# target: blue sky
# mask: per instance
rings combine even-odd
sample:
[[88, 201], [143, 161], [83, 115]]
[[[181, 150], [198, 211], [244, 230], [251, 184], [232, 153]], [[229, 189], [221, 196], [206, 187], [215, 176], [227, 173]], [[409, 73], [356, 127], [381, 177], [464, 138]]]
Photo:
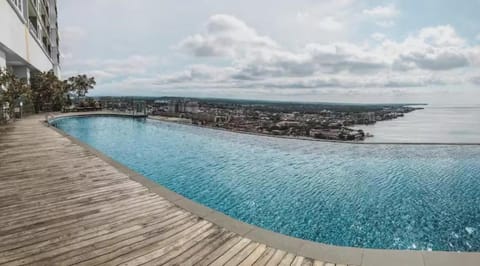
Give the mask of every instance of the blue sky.
[[478, 14], [480, 0], [464, 1], [371, 1], [349, 0], [325, 1], [302, 0], [292, 1], [223, 1], [217, 0], [177, 1], [139, 0], [86, 0], [82, 1], [64, 0], [59, 2], [63, 76], [86, 73], [96, 77], [98, 84], [91, 95], [138, 95], [161, 96], [224, 97], [284, 100], [356, 102], [403, 102], [408, 101], [438, 103], [475, 103], [480, 95], [480, 21]]

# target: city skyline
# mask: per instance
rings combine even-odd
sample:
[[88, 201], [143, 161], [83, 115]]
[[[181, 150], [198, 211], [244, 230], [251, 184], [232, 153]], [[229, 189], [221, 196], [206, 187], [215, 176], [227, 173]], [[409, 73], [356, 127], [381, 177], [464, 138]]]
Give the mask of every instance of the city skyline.
[[98, 85], [91, 95], [127, 95], [208, 97], [308, 101], [359, 102], [412, 102], [473, 104], [480, 93], [480, 30], [475, 12], [480, 6], [480, 1], [471, 1], [453, 4], [447, 1], [424, 1], [420, 4], [412, 1], [359, 1], [347, 0], [316, 3], [310, 1], [256, 2], [250, 1], [226, 4], [219, 1], [202, 1], [188, 4], [170, 1], [142, 1], [135, 5], [127, 1], [87, 1], [85, 5], [79, 6], [70, 0], [59, 3], [60, 15], [59, 19], [62, 43], [62, 70], [67, 75], [84, 72], [97, 77]]

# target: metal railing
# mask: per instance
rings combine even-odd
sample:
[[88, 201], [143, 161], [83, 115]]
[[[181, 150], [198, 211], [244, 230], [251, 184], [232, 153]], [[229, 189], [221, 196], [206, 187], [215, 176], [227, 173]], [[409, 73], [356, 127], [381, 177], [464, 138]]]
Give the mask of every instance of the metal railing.
[[0, 124], [2, 124], [8, 122], [10, 120], [9, 113], [9, 108], [7, 107], [3, 107], [2, 105], [4, 104], [0, 103]]
[[50, 122], [52, 118], [53, 119], [56, 117], [50, 113], [46, 113], [45, 116], [45, 121], [49, 127], [50, 126]]

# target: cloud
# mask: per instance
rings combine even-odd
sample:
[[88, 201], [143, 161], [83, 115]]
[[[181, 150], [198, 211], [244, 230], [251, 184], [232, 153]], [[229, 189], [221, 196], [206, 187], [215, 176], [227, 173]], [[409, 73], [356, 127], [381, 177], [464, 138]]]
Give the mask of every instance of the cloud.
[[436, 71], [449, 70], [459, 68], [468, 67], [472, 62], [473, 58], [472, 53], [473, 47], [467, 47], [465, 40], [458, 36], [453, 27], [449, 25], [444, 26], [430, 27], [422, 29], [415, 34], [408, 37], [402, 42], [384, 41], [382, 45], [383, 53], [386, 54], [391, 53], [394, 57], [393, 65], [396, 70], [407, 70], [417, 68]]
[[376, 33], [371, 34], [370, 37], [374, 40], [380, 42], [378, 41], [382, 41], [386, 39], [388, 37], [385, 34], [376, 32]]
[[190, 36], [183, 40], [176, 48], [187, 51], [196, 56], [202, 57], [213, 56], [228, 56], [232, 57], [247, 56], [253, 56], [267, 49], [278, 49], [278, 45], [268, 37], [259, 35], [255, 30], [242, 21], [233, 16], [220, 14], [211, 17], [206, 25], [206, 32]]
[[324, 16], [320, 17], [313, 15], [308, 12], [298, 12], [297, 15], [297, 21], [304, 25], [310, 25], [317, 29], [322, 30], [320, 31], [332, 32], [339, 31], [343, 30], [344, 26], [340, 19], [337, 18], [332, 16]]
[[474, 84], [480, 86], [480, 75], [478, 76], [473, 77], [469, 80]]
[[323, 18], [319, 21], [318, 20], [317, 26], [322, 29], [328, 31], [333, 31], [340, 30], [343, 28], [343, 24], [333, 17], [329, 17], [331, 16]]
[[222, 56], [233, 60], [237, 72], [233, 77], [237, 79], [253, 80], [265, 77], [295, 76], [306, 76], [320, 74], [344, 73], [359, 74], [385, 69], [402, 70], [422, 69], [436, 71], [455, 69], [469, 66], [471, 62], [469, 53], [465, 46], [465, 41], [457, 35], [454, 29], [450, 25], [425, 28], [408, 37], [402, 42], [387, 40], [385, 35], [376, 33], [372, 36], [383, 43], [376, 47], [360, 46], [350, 43], [334, 43], [326, 45], [310, 44], [298, 51], [291, 51], [281, 47], [269, 37], [261, 36], [254, 30], [241, 21], [233, 17], [225, 15], [217, 15], [212, 17], [207, 25], [206, 34], [189, 36], [178, 45], [183, 50], [198, 57], [217, 56]]
[[[390, 40], [384, 34], [376, 33], [371, 36], [378, 42], [372, 46], [342, 42], [326, 44], [311, 43], [302, 48], [294, 50], [284, 48], [267, 36], [263, 36], [237, 18], [226, 15], [215, 15], [206, 23], [206, 32], [187, 37], [177, 46], [183, 51], [196, 57], [221, 57], [231, 60], [232, 64], [226, 68], [214, 67], [192, 67], [182, 72], [160, 78], [155, 84], [165, 86], [172, 85], [176, 86], [186, 81], [186, 85], [203, 87], [201, 82], [210, 86], [214, 83], [224, 87], [240, 87], [307, 88], [337, 87], [341, 88], [378, 87], [394, 88], [403, 87], [441, 86], [457, 82], [461, 83], [463, 79], [452, 79], [435, 72], [453, 71], [471, 66], [478, 58], [480, 49], [476, 47], [469, 47], [450, 25], [423, 28], [399, 42]], [[373, 9], [369, 14], [386, 17], [395, 13], [384, 9]], [[297, 15], [303, 19], [309, 16], [306, 12]]]
[[382, 19], [390, 19], [394, 18], [398, 16], [400, 12], [397, 10], [395, 6], [391, 4], [391, 5], [382, 6], [378, 6], [370, 9], [364, 9], [362, 13], [371, 17]]
[[442, 25], [444, 26], [431, 27], [427, 27], [420, 30], [417, 38], [427, 44], [429, 44], [435, 47], [461, 47], [465, 45], [466, 41], [459, 36], [458, 35], [455, 30], [451, 25]]
[[470, 64], [468, 59], [465, 54], [460, 51], [450, 50], [452, 51], [444, 50], [440, 50], [438, 51], [432, 50], [428, 51], [420, 52], [405, 53], [401, 55], [400, 60], [408, 62], [413, 62], [420, 68], [432, 70], [446, 70], [465, 67]]
[[73, 58], [73, 54], [74, 46], [80, 44], [87, 39], [88, 33], [84, 28], [76, 26], [66, 26], [62, 27], [59, 33], [61, 41], [61, 55], [63, 59], [69, 59]]
[[400, 11], [392, 4], [389, 5], [381, 6], [374, 7], [370, 9], [365, 9], [361, 12], [366, 16], [373, 19], [378, 26], [383, 27], [391, 27], [395, 25], [395, 19], [400, 15]]
[[[268, 36], [262, 34], [243, 21], [231, 15], [219, 14], [210, 17], [201, 31], [181, 39], [173, 48], [178, 52], [187, 56], [187, 62], [193, 62], [182, 70], [173, 72], [157, 73], [162, 60], [155, 56], [137, 54], [122, 58], [101, 60], [81, 59], [70, 60], [66, 63], [68, 68], [96, 76], [105, 86], [124, 90], [142, 88], [154, 91], [171, 92], [195, 88], [201, 91], [263, 91], [277, 94], [292, 93], [296, 90], [303, 93], [333, 90], [333, 89], [356, 90], [386, 89], [390, 90], [464, 84], [478, 84], [478, 78], [474, 78], [468, 72], [480, 65], [480, 46], [472, 46], [464, 39], [458, 35], [453, 27], [449, 25], [424, 28], [412, 33], [402, 40], [391, 40], [383, 33], [375, 33], [370, 36], [375, 42], [370, 41], [353, 43], [347, 42], [312, 43], [299, 47], [284, 47]], [[309, 17], [306, 13], [299, 17]]]
[[161, 75], [157, 77], [154, 83], [158, 85], [167, 84], [178, 84], [188, 82], [214, 82], [227, 80], [234, 72], [232, 68], [228, 68], [214, 67], [206, 65], [193, 65], [184, 71], [168, 75]]
[[96, 77], [98, 81], [103, 82], [115, 79], [123, 79], [135, 75], [143, 75], [148, 73], [155, 66], [160, 62], [156, 56], [140, 55], [132, 55], [128, 57], [119, 59], [83, 59], [69, 60], [64, 63], [64, 66], [70, 70], [63, 73], [65, 76], [69, 76], [84, 73]]
[[379, 20], [381, 21], [377, 21], [376, 24], [381, 27], [385, 28], [389, 28], [394, 26], [395, 25], [395, 21], [391, 20]]

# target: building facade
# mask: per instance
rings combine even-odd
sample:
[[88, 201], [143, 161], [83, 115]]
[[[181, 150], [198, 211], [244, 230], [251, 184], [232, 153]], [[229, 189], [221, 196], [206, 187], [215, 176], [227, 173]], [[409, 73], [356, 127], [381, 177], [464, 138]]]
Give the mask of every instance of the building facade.
[[31, 73], [39, 71], [48, 71], [53, 70], [56, 75], [60, 76], [60, 59], [57, 14], [57, 0], [0, 0], [0, 68], [11, 70], [17, 77], [29, 80]]

